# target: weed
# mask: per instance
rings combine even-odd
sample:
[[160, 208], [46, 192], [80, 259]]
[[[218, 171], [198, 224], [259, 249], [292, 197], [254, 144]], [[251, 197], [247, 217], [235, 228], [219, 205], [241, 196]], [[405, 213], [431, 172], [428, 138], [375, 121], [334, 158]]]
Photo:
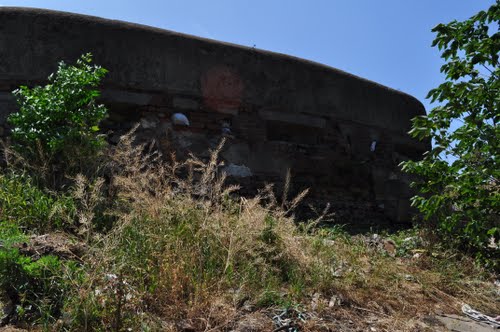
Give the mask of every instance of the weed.
[[5, 292], [16, 306], [16, 315], [15, 319], [19, 321], [28, 321], [45, 325], [54, 323], [57, 318], [61, 315], [61, 311], [68, 289], [63, 277], [65, 269], [75, 269], [76, 266], [69, 264], [63, 264], [57, 257], [50, 255], [44, 256], [37, 260], [34, 260], [19, 253], [18, 249], [11, 246], [0, 247], [0, 288]]
[[65, 195], [54, 195], [44, 192], [35, 185], [30, 177], [25, 174], [8, 173], [0, 174], [0, 222], [13, 222], [18, 226], [27, 231], [34, 232], [40, 232], [66, 228], [71, 225], [71, 219], [75, 208], [73, 202], [69, 196]]

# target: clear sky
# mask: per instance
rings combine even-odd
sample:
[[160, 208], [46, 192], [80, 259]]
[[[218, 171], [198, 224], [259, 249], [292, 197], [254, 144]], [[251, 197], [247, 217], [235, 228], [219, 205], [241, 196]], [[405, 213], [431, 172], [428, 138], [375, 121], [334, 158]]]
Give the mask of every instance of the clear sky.
[[437, 50], [430, 47], [434, 36], [430, 30], [439, 23], [446, 23], [454, 19], [463, 20], [494, 4], [494, 0], [199, 0], [16, 0], [0, 0], [0, 6], [20, 6], [44, 8], [67, 11], [139, 23], [195, 35], [292, 55], [329, 65], [408, 93], [418, 98], [429, 109], [429, 105], [425, 98], [427, 92], [442, 82], [443, 78], [439, 71], [442, 63]]

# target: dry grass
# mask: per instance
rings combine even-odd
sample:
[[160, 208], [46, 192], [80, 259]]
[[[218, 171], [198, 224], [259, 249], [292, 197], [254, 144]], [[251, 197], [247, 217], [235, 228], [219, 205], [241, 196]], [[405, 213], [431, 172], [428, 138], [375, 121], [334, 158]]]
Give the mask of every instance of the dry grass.
[[[68, 319], [58, 325], [71, 330], [119, 330], [208, 331], [268, 331], [275, 327], [271, 318], [286, 307], [305, 314], [305, 321], [294, 320], [301, 331], [341, 331], [368, 330], [373, 327], [381, 331], [422, 331], [422, 317], [437, 311], [455, 313], [463, 302], [492, 315], [500, 311], [497, 291], [491, 281], [493, 277], [466, 258], [448, 257], [448, 253], [427, 248], [419, 257], [403, 254], [392, 256], [385, 251], [371, 246], [364, 237], [352, 237], [343, 232], [317, 228], [318, 220], [298, 225], [291, 214], [308, 191], [288, 200], [288, 190], [291, 179], [287, 176], [281, 199], [275, 197], [272, 185], [265, 186], [257, 197], [245, 198], [236, 196], [237, 186], [224, 186], [225, 174], [220, 172], [222, 164], [218, 159], [223, 140], [206, 161], [192, 156], [186, 161], [178, 162], [173, 154], [167, 160], [149, 146], [134, 144], [134, 131], [121, 138], [121, 142], [107, 154], [106, 164], [101, 165], [99, 175], [74, 177], [71, 191], [77, 207], [77, 233], [90, 245], [82, 269], [66, 277], [74, 285], [64, 310]], [[108, 229], [96, 228], [103, 215], [114, 222]], [[105, 205], [107, 210], [95, 213]], [[327, 216], [326, 209], [319, 218]]]
[[500, 302], [493, 281], [494, 277], [476, 265], [471, 258], [433, 257], [431, 250], [419, 256], [393, 257], [386, 252], [370, 247], [362, 237], [353, 238], [339, 237], [330, 244], [338, 257], [342, 262], [342, 272], [332, 285], [345, 305], [338, 307], [328, 307], [328, 297], [323, 297], [323, 315], [356, 321], [366, 324], [368, 315], [374, 323], [370, 325], [386, 331], [417, 331], [425, 316], [439, 312], [460, 314], [461, 307], [465, 302], [484, 312], [494, 315], [500, 312]]
[[[382, 251], [372, 248], [361, 238], [352, 238], [344, 234], [332, 234], [309, 227], [298, 228], [290, 214], [307, 192], [289, 201], [287, 195], [290, 178], [286, 179], [281, 202], [274, 196], [272, 185], [265, 187], [257, 197], [246, 199], [231, 195], [237, 187], [224, 188], [225, 175], [218, 172], [222, 165], [217, 158], [223, 142], [212, 153], [207, 162], [193, 157], [184, 162], [177, 162], [174, 155], [167, 164], [157, 153], [145, 153], [147, 146], [134, 146], [132, 134], [124, 137], [112, 156], [113, 170], [111, 187], [120, 203], [115, 213], [120, 217], [112, 231], [98, 243], [91, 259], [97, 282], [92, 288], [100, 287], [97, 275], [115, 274], [132, 289], [135, 297], [120, 304], [120, 319], [129, 324], [137, 323], [137, 312], [160, 325], [182, 330], [182, 323], [196, 330], [231, 330], [244, 318], [239, 307], [246, 303], [253, 305], [257, 311], [267, 308], [301, 305], [304, 311], [315, 313], [302, 328], [313, 331], [330, 320], [330, 327], [347, 318], [366, 327], [366, 314], [371, 315], [375, 325], [382, 329], [408, 331], [418, 325], [419, 318], [436, 311], [455, 312], [466, 302], [488, 312], [498, 311], [499, 303], [494, 301], [489, 280], [478, 281], [477, 274], [487, 275], [469, 261], [449, 261], [422, 254], [421, 258], [393, 257]], [[329, 306], [331, 296], [341, 297], [342, 305]], [[318, 293], [314, 306], [310, 300]]]
[[[163, 320], [188, 320], [203, 329], [226, 324], [237, 303], [247, 301], [263, 306], [299, 300], [306, 290], [321, 279], [322, 262], [313, 256], [312, 238], [299, 229], [288, 213], [299, 203], [305, 192], [288, 202], [286, 190], [282, 201], [278, 203], [269, 185], [259, 196], [249, 199], [233, 196], [238, 187], [224, 187], [225, 174], [218, 172], [222, 164], [216, 159], [224, 141], [213, 152], [206, 162], [193, 156], [185, 162], [178, 162], [172, 154], [168, 164], [156, 153], [144, 145], [133, 145], [133, 133], [123, 137], [111, 155], [108, 167], [110, 176], [109, 193], [117, 200], [107, 213], [116, 216], [117, 220], [109, 233], [98, 237], [87, 260], [92, 267], [79, 296], [87, 298], [74, 310], [89, 312], [84, 306], [98, 306], [101, 313], [106, 311], [98, 296], [94, 296], [96, 289], [105, 289], [109, 283], [105, 275], [116, 276], [117, 283], [128, 289], [122, 292], [122, 299], [115, 298], [113, 306], [107, 301], [109, 313], [100, 318], [113, 325], [112, 321], [137, 322], [137, 312]], [[79, 177], [74, 195], [84, 202], [83, 207], [93, 206], [101, 186], [100, 180], [90, 187], [83, 177]], [[86, 207], [81, 214], [81, 228], [88, 232], [86, 225], [91, 217]], [[95, 318], [85, 317], [87, 325]], [[84, 195], [87, 186], [91, 192]], [[110, 296], [99, 291], [104, 297]]]

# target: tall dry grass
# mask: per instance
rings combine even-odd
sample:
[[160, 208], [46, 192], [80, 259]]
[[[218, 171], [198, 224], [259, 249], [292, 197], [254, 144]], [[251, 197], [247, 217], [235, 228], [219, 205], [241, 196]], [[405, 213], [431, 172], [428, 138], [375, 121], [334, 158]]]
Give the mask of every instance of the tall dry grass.
[[[109, 180], [108, 194], [115, 198], [107, 213], [117, 218], [112, 229], [104, 235], [96, 236], [92, 251], [87, 258], [89, 275], [78, 296], [85, 299], [71, 306], [77, 321], [90, 324], [107, 320], [110, 325], [139, 323], [138, 317], [154, 317], [168, 320], [206, 317], [197, 321], [199, 329], [219, 324], [228, 317], [213, 318], [210, 309], [214, 303], [229, 309], [248, 301], [256, 305], [270, 305], [298, 301], [310, 287], [321, 288], [320, 283], [327, 283], [330, 274], [324, 268], [327, 263], [316, 256], [312, 237], [298, 227], [289, 215], [307, 192], [302, 193], [288, 202], [286, 189], [281, 203], [275, 196], [271, 186], [265, 187], [257, 197], [246, 199], [233, 194], [239, 187], [224, 185], [226, 175], [220, 171], [223, 164], [217, 159], [224, 140], [212, 151], [208, 160], [204, 161], [192, 155], [188, 160], [180, 162], [172, 154], [167, 160], [146, 145], [134, 144], [134, 131], [124, 136], [109, 155], [109, 161], [106, 167]], [[96, 204], [96, 188], [100, 189], [101, 181], [94, 185], [91, 193], [84, 194], [86, 180], [79, 176], [74, 194], [89, 208]], [[88, 220], [93, 217], [84, 210], [81, 215], [82, 230], [89, 234]], [[109, 275], [113, 278], [116, 288], [111, 296], [103, 290], [109, 290]]]
[[[316, 227], [321, 218], [328, 217], [328, 210], [322, 211], [320, 219], [298, 224], [293, 217], [293, 210], [308, 192], [304, 192], [289, 200], [290, 174], [286, 177], [282, 195], [276, 196], [272, 185], [265, 186], [255, 198], [244, 198], [237, 195], [238, 186], [226, 186], [222, 163], [218, 158], [223, 140], [211, 153], [206, 161], [191, 155], [188, 160], [178, 161], [174, 155], [162, 156], [151, 146], [135, 144], [133, 131], [123, 137], [117, 146], [109, 149], [96, 172], [71, 176], [67, 191], [74, 200], [73, 227], [68, 229], [88, 244], [89, 250], [81, 259], [79, 269], [67, 269], [65, 288], [70, 289], [59, 325], [62, 329], [83, 331], [102, 330], [162, 330], [231, 331], [253, 314], [269, 320], [273, 308], [292, 308], [309, 312], [309, 320], [301, 326], [304, 331], [322, 328], [341, 329], [339, 322], [358, 321], [358, 328], [368, 328], [365, 318], [369, 315], [377, 318], [377, 329], [411, 331], [419, 318], [435, 309], [451, 312], [459, 310], [461, 303], [468, 303], [482, 310], [493, 311], [499, 307], [488, 281], [489, 275], [466, 259], [434, 257], [431, 247], [418, 259], [405, 255], [393, 257], [382, 251], [373, 249], [362, 237], [354, 238], [336, 228], [320, 229]], [[259, 323], [268, 328], [271, 321]], [[258, 315], [260, 309], [267, 313]]]
[[123, 138], [109, 156], [108, 172], [109, 182], [108, 194], [116, 200], [107, 212], [117, 219], [109, 232], [98, 235], [86, 260], [87, 268], [74, 302], [67, 307], [76, 325], [83, 324], [88, 329], [103, 327], [119, 330], [123, 327], [137, 328], [148, 326], [153, 330], [183, 330], [182, 321], [195, 331], [218, 330], [231, 330], [242, 315], [241, 307], [266, 308], [291, 308], [299, 306], [316, 314], [303, 328], [313, 330], [326, 322], [320, 317], [330, 317], [331, 321], [348, 319], [361, 320], [368, 314], [377, 316], [382, 329], [411, 330], [421, 317], [436, 308], [452, 312], [457, 310], [464, 301], [488, 310], [494, 310], [499, 304], [488, 303], [492, 293], [485, 280], [472, 282], [482, 271], [470, 263], [458, 267], [426, 255], [420, 259], [392, 257], [385, 252], [374, 250], [361, 238], [353, 238], [337, 230], [323, 230], [315, 228], [318, 220], [305, 224], [297, 224], [291, 213], [307, 192], [288, 200], [288, 188], [291, 180], [288, 174], [281, 199], [276, 198], [272, 185], [265, 186], [255, 198], [245, 198], [234, 195], [238, 187], [224, 185], [225, 174], [220, 171], [222, 164], [217, 158], [224, 141], [204, 160], [192, 156], [187, 161], [178, 162], [173, 154], [167, 160], [147, 145], [135, 145], [132, 132]]

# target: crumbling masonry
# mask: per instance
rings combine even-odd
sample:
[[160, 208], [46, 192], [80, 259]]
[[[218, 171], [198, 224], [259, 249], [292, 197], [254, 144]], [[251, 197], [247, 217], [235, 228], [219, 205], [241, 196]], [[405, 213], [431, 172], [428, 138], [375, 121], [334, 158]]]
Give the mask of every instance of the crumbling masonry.
[[0, 7], [0, 136], [8, 136], [7, 115], [17, 109], [10, 92], [20, 85], [42, 84], [61, 59], [72, 64], [82, 53], [92, 52], [96, 63], [110, 71], [103, 85], [102, 100], [112, 112], [104, 127], [109, 131], [109, 141], [114, 142], [137, 122], [141, 124], [137, 135], [144, 140], [155, 139], [161, 150], [175, 149], [180, 156], [192, 152], [202, 157], [226, 135], [227, 142], [221, 156], [232, 179], [242, 184], [244, 193], [252, 193], [265, 182], [281, 182], [288, 168], [292, 171], [294, 190], [310, 187], [309, 201], [319, 205], [331, 202], [341, 221], [361, 224], [380, 221], [403, 222], [410, 219], [408, 178], [400, 172], [398, 165], [403, 160], [420, 157], [430, 144], [416, 141], [408, 136], [412, 118], [425, 113], [422, 104], [413, 97], [378, 84], [320, 64], [289, 56], [191, 36], [140, 25], [74, 14], [37, 9]]

